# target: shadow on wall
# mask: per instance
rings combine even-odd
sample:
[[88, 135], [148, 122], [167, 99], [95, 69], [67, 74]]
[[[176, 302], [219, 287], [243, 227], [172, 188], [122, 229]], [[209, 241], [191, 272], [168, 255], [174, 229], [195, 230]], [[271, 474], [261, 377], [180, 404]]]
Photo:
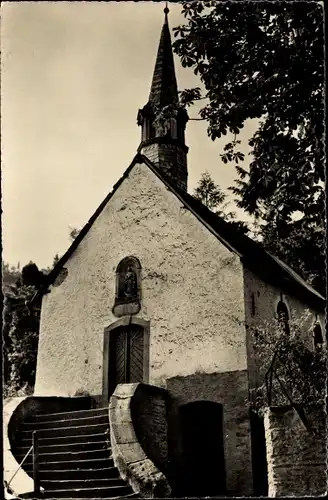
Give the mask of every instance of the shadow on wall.
[[131, 400], [131, 414], [135, 432], [139, 442], [145, 453], [152, 461], [157, 468], [167, 476], [169, 459], [168, 450], [168, 428], [167, 415], [168, 395], [167, 391], [161, 388], [144, 384], [139, 384]]
[[139, 384], [131, 400], [131, 416], [136, 436], [145, 454], [164, 475], [166, 477], [172, 491], [172, 496], [185, 496], [185, 489], [182, 484], [184, 470], [182, 448], [181, 423], [179, 411], [167, 390], [159, 387], [143, 384]]

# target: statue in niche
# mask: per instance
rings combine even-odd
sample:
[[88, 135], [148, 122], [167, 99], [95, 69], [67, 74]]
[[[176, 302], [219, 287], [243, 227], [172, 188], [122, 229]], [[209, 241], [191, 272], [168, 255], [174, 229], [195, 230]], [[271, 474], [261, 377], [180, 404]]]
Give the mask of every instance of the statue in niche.
[[137, 279], [136, 274], [132, 269], [131, 267], [128, 267], [127, 271], [125, 275], [124, 288], [124, 294], [126, 297], [130, 297], [138, 295], [137, 294]]
[[112, 310], [114, 315], [117, 317], [128, 315], [137, 314], [140, 310], [141, 306], [140, 302], [141, 294], [141, 288], [140, 284], [141, 278], [140, 274], [141, 266], [139, 261], [134, 257], [125, 257], [119, 264], [116, 269], [116, 289], [114, 306]]

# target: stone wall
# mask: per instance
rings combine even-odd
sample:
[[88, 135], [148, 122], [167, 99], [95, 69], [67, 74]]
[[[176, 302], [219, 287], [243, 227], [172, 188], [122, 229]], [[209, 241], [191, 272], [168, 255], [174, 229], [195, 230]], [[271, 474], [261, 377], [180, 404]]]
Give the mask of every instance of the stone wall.
[[269, 497], [286, 496], [315, 496], [324, 495], [327, 490], [327, 435], [326, 414], [323, 407], [307, 407], [304, 411], [305, 416], [311, 427], [308, 431], [295, 409], [290, 406], [274, 407], [267, 409], [264, 418], [266, 440], [269, 492]]
[[[167, 462], [166, 444], [167, 440], [165, 428], [165, 412], [163, 402], [163, 390], [141, 384], [119, 384], [110, 400], [109, 411], [111, 445], [114, 462], [124, 480], [128, 481], [134, 492], [142, 497], [157, 498], [170, 496], [171, 489], [165, 476], [156, 466], [154, 462], [159, 463], [164, 470]], [[153, 437], [152, 443], [151, 433]]]
[[[209, 401], [221, 404], [223, 408], [223, 429], [225, 464], [226, 483], [227, 495], [251, 495], [253, 491], [251, 455], [250, 425], [248, 408], [247, 403], [248, 389], [247, 370], [211, 374], [199, 373], [184, 377], [175, 377], [167, 380], [167, 389], [177, 412], [180, 406], [197, 401]], [[178, 464], [181, 453], [181, 443], [177, 442], [173, 434], [170, 439], [174, 448], [173, 458]], [[178, 428], [174, 434], [179, 432]]]

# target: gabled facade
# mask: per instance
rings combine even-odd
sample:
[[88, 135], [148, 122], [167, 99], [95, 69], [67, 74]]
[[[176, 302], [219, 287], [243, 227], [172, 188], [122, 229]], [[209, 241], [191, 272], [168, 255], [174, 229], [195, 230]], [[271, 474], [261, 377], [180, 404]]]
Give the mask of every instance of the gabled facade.
[[[78, 246], [66, 262], [43, 298], [36, 386], [36, 395], [69, 395], [82, 388], [94, 395], [101, 395], [103, 391], [104, 329], [112, 325], [120, 324], [125, 316], [133, 321], [137, 318], [147, 323], [149, 332], [146, 374], [145, 381], [164, 387], [167, 378], [203, 371], [209, 373], [220, 371], [247, 370], [244, 321], [243, 267], [238, 257], [217, 240], [148, 166], [140, 159], [133, 166]], [[129, 301], [123, 313], [114, 309], [119, 283], [116, 269], [127, 256], [136, 259], [140, 268], [139, 302], [140, 310], [129, 307]]]

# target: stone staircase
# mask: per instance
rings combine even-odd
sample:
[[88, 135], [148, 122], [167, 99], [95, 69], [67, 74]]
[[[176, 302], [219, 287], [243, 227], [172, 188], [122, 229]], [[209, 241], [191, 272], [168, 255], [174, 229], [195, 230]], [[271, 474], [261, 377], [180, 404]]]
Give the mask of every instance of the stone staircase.
[[[114, 465], [111, 453], [109, 434], [108, 407], [88, 410], [73, 411], [63, 413], [41, 414], [31, 417], [20, 426], [15, 437], [16, 446], [13, 452], [16, 460], [20, 463], [32, 444], [32, 432], [38, 430], [40, 483], [43, 490], [41, 494], [42, 498], [72, 498], [76, 499], [89, 498], [111, 499], [116, 498], [137, 498], [130, 486], [121, 479], [118, 470]], [[24, 470], [33, 478], [33, 468], [32, 455], [30, 454], [23, 466]]]

